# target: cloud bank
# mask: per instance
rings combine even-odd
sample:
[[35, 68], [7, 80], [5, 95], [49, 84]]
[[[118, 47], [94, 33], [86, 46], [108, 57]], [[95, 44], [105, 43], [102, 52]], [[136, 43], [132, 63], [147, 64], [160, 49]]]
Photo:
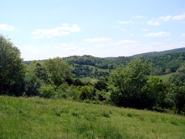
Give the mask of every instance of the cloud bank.
[[163, 16], [158, 19], [165, 21], [174, 20], [181, 20], [185, 19], [185, 14], [181, 14], [181, 15], [172, 16], [168, 15], [169, 16]]
[[36, 36], [33, 37], [33, 39], [49, 38], [53, 37], [54, 36], [68, 35], [69, 34], [73, 32], [79, 32], [81, 29], [77, 26], [79, 25], [74, 24], [74, 25], [70, 27], [68, 24], [62, 24], [62, 26], [51, 29], [37, 29], [33, 32], [31, 33]]
[[11, 31], [15, 29], [14, 27], [6, 24], [0, 24], [0, 30], [2, 30]]

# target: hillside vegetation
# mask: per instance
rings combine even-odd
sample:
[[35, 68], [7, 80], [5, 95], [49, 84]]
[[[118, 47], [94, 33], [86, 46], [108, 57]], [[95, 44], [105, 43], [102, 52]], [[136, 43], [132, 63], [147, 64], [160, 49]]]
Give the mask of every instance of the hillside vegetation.
[[[33, 61], [23, 62], [20, 56], [20, 52], [18, 48], [14, 46], [10, 39], [0, 36], [0, 101], [0, 139], [13, 138], [106, 138], [115, 139], [128, 138], [185, 138], [185, 123], [183, 115], [185, 115], [185, 52], [180, 52], [167, 54], [156, 56], [147, 56], [141, 57], [135, 56], [131, 57], [101, 58], [85, 55], [80, 57], [76, 56], [65, 58], [58, 57], [40, 61]], [[180, 115], [182, 116], [161, 114], [152, 112], [144, 111], [144, 109], [148, 110]], [[138, 109], [140, 110], [126, 109], [121, 107]], [[92, 103], [87, 105], [85, 102]]]
[[[2, 54], [0, 58], [0, 95], [17, 96], [24, 96], [28, 97], [37, 96], [45, 98], [61, 98], [73, 100], [84, 101], [89, 100], [117, 106], [122, 107], [127, 107], [141, 109], [157, 110], [165, 112], [167, 108], [176, 113], [184, 115], [185, 111], [185, 65], [183, 65], [185, 58], [185, 53], [173, 53], [156, 57], [133, 57], [101, 58], [85, 55], [81, 57], [73, 56], [66, 58], [62, 58], [58, 57], [41, 61], [33, 61], [26, 65], [20, 57], [20, 51], [13, 44], [10, 40], [0, 35], [0, 51]], [[164, 82], [157, 76], [152, 75], [160, 75], [164, 73], [169, 73], [174, 72], [167, 82]], [[154, 67], [156, 63], [160, 68]], [[93, 78], [90, 81], [89, 78]]]
[[133, 139], [135, 138], [152, 139], [156, 138], [171, 139], [181, 139], [185, 138], [185, 117], [176, 115], [165, 114], [152, 112], [148, 111], [129, 109], [121, 108], [110, 106], [85, 103], [63, 100], [46, 99], [35, 97], [26, 98], [20, 97], [19, 98], [4, 96], [0, 96], [0, 139], [4, 139], [11, 138], [11, 139], [24, 138], [28, 139], [35, 138], [33, 139], [42, 138], [57, 138], [76, 139], [74, 138], [83, 139], [87, 138], [92, 139], [118, 139], [129, 138]]
[[[152, 74], [155, 75], [163, 75], [175, 72], [178, 68], [184, 64], [185, 64], [185, 48], [180, 48], [178, 49], [168, 50], [160, 52], [150, 52], [136, 55], [128, 57], [121, 56], [119, 57], [114, 57], [104, 58], [94, 57], [89, 55], [79, 56], [73, 56], [62, 58], [69, 64], [73, 66], [73, 73], [79, 78], [88, 77], [86, 76], [93, 78], [100, 78], [100, 77], [108, 75], [109, 71], [116, 68], [119, 65], [125, 65], [129, 62], [134, 58], [139, 57], [143, 57], [152, 63], [153, 67], [152, 68]], [[96, 74], [93, 70], [93, 66], [96, 70]], [[107, 69], [102, 72], [101, 73], [101, 69]]]

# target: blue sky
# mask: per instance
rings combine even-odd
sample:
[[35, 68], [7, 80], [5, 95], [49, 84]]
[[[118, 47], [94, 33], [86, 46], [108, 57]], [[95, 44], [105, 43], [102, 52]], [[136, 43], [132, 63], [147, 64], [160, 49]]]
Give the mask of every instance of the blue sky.
[[21, 52], [21, 57], [25, 60], [33, 60], [53, 58], [58, 56], [63, 57], [74, 55], [91, 55], [99, 57], [105, 57], [128, 56], [141, 53], [155, 51], [160, 51], [178, 48], [185, 47], [185, 0], [36, 0], [29, 1], [23, 0], [1, 0], [0, 9], [0, 34], [10, 39]]

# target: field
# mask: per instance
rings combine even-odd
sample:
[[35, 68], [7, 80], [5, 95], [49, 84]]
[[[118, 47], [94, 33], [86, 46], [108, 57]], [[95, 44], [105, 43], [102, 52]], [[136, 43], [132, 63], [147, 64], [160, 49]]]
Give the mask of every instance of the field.
[[164, 82], [168, 82], [170, 78], [174, 73], [169, 73], [171, 74], [167, 74], [159, 76]]
[[185, 117], [181, 116], [161, 113], [152, 112], [144, 110], [139, 110], [120, 108], [115, 107], [106, 105], [100, 105], [96, 104], [63, 100], [46, 99], [34, 97], [30, 98], [26, 98], [20, 97], [19, 98], [4, 96], [0, 96], [0, 139], [5, 139], [9, 138], [14, 139], [37, 139], [41, 138], [70, 139], [120, 139], [125, 138], [150, 139], [154, 138], [165, 139], [185, 139]]
[[79, 78], [81, 81], [87, 83], [87, 82], [94, 83], [95, 83], [99, 80], [97, 78], [85, 77], [81, 78]]

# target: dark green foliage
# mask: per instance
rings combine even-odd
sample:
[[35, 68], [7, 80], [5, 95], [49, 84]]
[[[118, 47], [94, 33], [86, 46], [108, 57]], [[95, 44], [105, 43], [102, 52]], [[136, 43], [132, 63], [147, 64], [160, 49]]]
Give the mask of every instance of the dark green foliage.
[[174, 86], [172, 90], [172, 99], [174, 100], [176, 107], [178, 115], [179, 114], [182, 112], [183, 108], [184, 106], [185, 108], [185, 86], [179, 86], [181, 87]]
[[175, 74], [173, 74], [169, 80], [170, 82], [175, 84], [177, 86], [183, 86], [185, 81], [185, 65], [182, 65], [182, 66], [178, 68]]
[[77, 78], [77, 79], [74, 80], [73, 85], [76, 86], [84, 86], [85, 85], [81, 80]]
[[105, 101], [107, 104], [110, 100], [110, 96], [109, 92], [105, 91], [107, 90], [103, 90], [99, 91], [101, 90], [96, 90], [96, 94], [94, 98], [96, 99], [94, 100], [101, 101]]
[[143, 88], [143, 91], [146, 92], [147, 96], [148, 96], [147, 101], [150, 104], [146, 104], [148, 105], [148, 108], [153, 109], [152, 107], [154, 106], [156, 109], [156, 107], [164, 109], [165, 108], [172, 108], [173, 106], [173, 101], [170, 96], [170, 86], [171, 88], [170, 84], [166, 83], [163, 83], [161, 79], [160, 81], [160, 78], [155, 76], [150, 76], [146, 84]]
[[11, 41], [2, 36], [0, 36], [0, 94], [12, 95], [19, 96], [23, 94], [24, 88], [24, 66], [20, 57], [20, 52], [17, 47], [15, 47]]
[[94, 86], [94, 88], [100, 90], [100, 91], [103, 90], [107, 90], [107, 85], [105, 81], [101, 80], [97, 82], [96, 82]]
[[79, 89], [82, 90], [80, 92], [79, 99], [84, 100], [86, 99], [93, 100], [95, 95], [95, 91], [93, 86], [87, 85], [89, 86], [83, 86]]
[[34, 66], [33, 70], [36, 75], [40, 80], [44, 81], [44, 83], [48, 84], [52, 81], [49, 80], [49, 76], [46, 68], [44, 64], [40, 62], [36, 62]]
[[39, 90], [41, 86], [41, 82], [40, 81], [37, 77], [33, 72], [28, 72], [30, 73], [26, 73], [25, 78], [25, 95], [28, 96], [38, 96], [40, 94]]
[[145, 100], [146, 101], [150, 101], [146, 98], [148, 97], [147, 92], [144, 92], [142, 88], [144, 87], [147, 81], [149, 73], [150, 73], [150, 64], [142, 58], [137, 58], [128, 63], [129, 64], [125, 67], [121, 67], [111, 73], [109, 80], [109, 89], [111, 93], [111, 94], [110, 98], [115, 105], [120, 106], [128, 107], [141, 108], [146, 108]]

